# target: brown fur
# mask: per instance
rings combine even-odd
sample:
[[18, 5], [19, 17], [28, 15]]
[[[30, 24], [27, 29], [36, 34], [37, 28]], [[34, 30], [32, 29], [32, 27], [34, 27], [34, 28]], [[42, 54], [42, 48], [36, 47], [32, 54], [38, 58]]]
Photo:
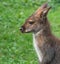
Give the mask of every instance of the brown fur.
[[[53, 35], [52, 34], [50, 29], [50, 25], [47, 18], [47, 14], [49, 10], [51, 7], [47, 7], [47, 4], [45, 4], [39, 8], [36, 12], [27, 19], [25, 23], [22, 27], [21, 31], [24, 32], [33, 32], [35, 35], [35, 40], [37, 41], [37, 45], [39, 49], [40, 49], [43, 54], [43, 58], [41, 63], [40, 61], [40, 64], [60, 64], [60, 39], [58, 39]], [[31, 22], [32, 22], [32, 23], [31, 24]]]

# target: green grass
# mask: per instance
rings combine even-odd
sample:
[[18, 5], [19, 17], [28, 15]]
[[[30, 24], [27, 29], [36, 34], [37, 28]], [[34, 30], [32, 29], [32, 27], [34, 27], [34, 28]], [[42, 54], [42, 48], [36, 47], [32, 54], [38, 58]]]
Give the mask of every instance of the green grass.
[[[19, 1], [21, 0], [3, 0], [5, 1], [1, 0], [0, 1], [0, 64], [38, 64], [38, 60], [35, 52], [33, 47], [32, 38], [32, 34], [22, 34], [19, 29], [22, 24], [24, 23], [26, 18], [28, 18], [28, 16], [30, 16], [39, 6], [39, 4], [37, 4], [35, 5], [35, 3], [34, 2], [29, 0], [27, 4], [24, 3], [28, 0], [21, 1], [23, 0]], [[60, 13], [59, 15], [60, 11], [60, 7], [59, 6], [54, 10], [53, 8], [49, 13], [48, 17], [49, 19], [51, 24], [52, 32], [58, 37], [60, 37]], [[34, 3], [30, 3], [32, 2]], [[34, 4], [33, 6], [32, 4], [33, 4]]]

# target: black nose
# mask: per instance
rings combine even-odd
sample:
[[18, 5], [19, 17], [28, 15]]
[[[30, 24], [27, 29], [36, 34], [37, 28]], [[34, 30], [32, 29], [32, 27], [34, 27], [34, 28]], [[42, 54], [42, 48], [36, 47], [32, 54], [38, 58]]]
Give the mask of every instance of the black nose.
[[20, 30], [21, 31], [24, 29], [21, 27]]
[[21, 32], [24, 32], [25, 28], [22, 26], [20, 29]]
[[20, 31], [23, 31], [23, 27], [22, 28], [21, 26]]

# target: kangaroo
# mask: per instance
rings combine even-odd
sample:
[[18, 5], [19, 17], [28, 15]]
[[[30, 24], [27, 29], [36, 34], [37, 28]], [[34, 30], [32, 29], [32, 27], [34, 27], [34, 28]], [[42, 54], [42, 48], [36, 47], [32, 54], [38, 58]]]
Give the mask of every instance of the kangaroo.
[[20, 31], [23, 33], [28, 33], [32, 32], [33, 34], [33, 44], [37, 54], [39, 60], [39, 64], [60, 64], [60, 39], [56, 38], [52, 33], [50, 28], [50, 24], [47, 18], [47, 15], [49, 11], [51, 8], [52, 7], [49, 7], [46, 3], [44, 4], [35, 11], [37, 12], [34, 12], [27, 20], [26, 18], [26, 22], [22, 25], [24, 26], [21, 26]]

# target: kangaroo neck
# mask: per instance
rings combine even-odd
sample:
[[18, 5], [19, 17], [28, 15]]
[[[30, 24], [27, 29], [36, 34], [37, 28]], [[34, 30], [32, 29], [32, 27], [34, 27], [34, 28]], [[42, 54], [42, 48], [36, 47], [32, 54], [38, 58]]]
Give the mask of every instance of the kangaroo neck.
[[42, 44], [43, 46], [43, 42], [44, 44], [48, 39], [48, 38], [52, 36], [52, 34], [49, 27], [47, 26], [46, 28], [42, 29], [35, 33], [33, 33], [33, 35], [39, 46], [39, 42], [41, 46]]
[[35, 33], [33, 34], [36, 36], [40, 36], [41, 35], [46, 37], [51, 35], [52, 34], [50, 28], [45, 27], [47, 28], [43, 29], [42, 29]]

